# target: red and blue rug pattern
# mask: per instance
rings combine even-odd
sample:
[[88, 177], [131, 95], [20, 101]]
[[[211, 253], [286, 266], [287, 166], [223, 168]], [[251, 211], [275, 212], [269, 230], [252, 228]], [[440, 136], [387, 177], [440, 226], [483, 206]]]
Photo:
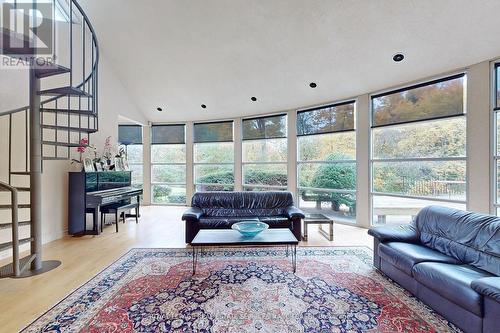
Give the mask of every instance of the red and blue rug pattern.
[[292, 273], [291, 261], [283, 248], [217, 249], [204, 252], [198, 263], [196, 274], [192, 275], [191, 251], [185, 249], [133, 249], [94, 278], [59, 303], [26, 328], [25, 332], [215, 332], [223, 333], [270, 332], [430, 332], [460, 332], [455, 327], [374, 269], [370, 249], [355, 247], [330, 248], [298, 248], [297, 274]]

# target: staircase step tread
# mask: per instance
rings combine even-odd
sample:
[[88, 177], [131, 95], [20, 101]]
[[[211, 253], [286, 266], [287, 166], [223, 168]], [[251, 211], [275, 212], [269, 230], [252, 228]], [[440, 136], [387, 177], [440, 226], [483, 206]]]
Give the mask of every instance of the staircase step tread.
[[39, 78], [43, 78], [55, 75], [58, 75], [68, 73], [72, 71], [68, 68], [60, 65], [55, 64], [51, 64], [51, 65], [44, 66], [37, 68], [35, 68], [35, 75]]
[[[20, 192], [29, 192], [30, 190], [30, 188], [25, 186], [13, 186]], [[9, 192], [9, 190], [1, 189], [0, 188], [0, 192]]]
[[[12, 223], [11, 222], [9, 223], [0, 223], [0, 229], [7, 229], [12, 227]], [[32, 224], [31, 223], [31, 221], [22, 221], [18, 222], [19, 227], [20, 226], [24, 226]]]
[[[0, 205], [0, 209], [9, 209], [9, 211], [12, 207], [12, 205], [8, 204], [3, 204], [5, 205]], [[18, 208], [30, 208], [30, 204], [20, 204], [19, 203]]]
[[41, 108], [40, 110], [43, 112], [48, 112], [55, 113], [55, 112], [63, 114], [67, 113], [72, 114], [85, 115], [83, 116], [95, 117], [98, 115], [92, 111], [85, 110], [67, 109], [46, 108]]
[[43, 160], [69, 160], [69, 157], [42, 157]]
[[48, 141], [42, 141], [42, 144], [47, 145], [59, 146], [66, 147], [86, 147], [90, 146], [88, 144], [70, 143], [66, 142]]
[[84, 91], [80, 89], [74, 87], [68, 86], [64, 87], [62, 87], [49, 89], [40, 91], [39, 90], [38, 95], [49, 95], [53, 96], [68, 95], [77, 96], [88, 97], [92, 97], [91, 95]]
[[[26, 55], [34, 55], [34, 49], [29, 47], [30, 44], [33, 40], [26, 35], [18, 33], [8, 29], [0, 27], [0, 40], [4, 40], [0, 45], [0, 54], [2, 54], [11, 57], [24, 59]], [[19, 48], [11, 48], [7, 45], [19, 45], [23, 43], [23, 47]]]
[[12, 175], [30, 175], [30, 172], [11, 172]]
[[88, 128], [70, 127], [64, 126], [46, 125], [42, 125], [41, 127], [45, 129], [59, 130], [66, 131], [76, 132], [89, 133], [93, 133], [97, 131], [97, 129], [92, 128]]
[[[5, 243], [0, 243], [0, 251], [6, 250], [7, 249], [12, 248], [12, 242], [7, 242]], [[33, 239], [32, 237], [28, 237], [30, 238], [19, 239], [19, 243], [20, 245], [28, 243], [34, 240]]]

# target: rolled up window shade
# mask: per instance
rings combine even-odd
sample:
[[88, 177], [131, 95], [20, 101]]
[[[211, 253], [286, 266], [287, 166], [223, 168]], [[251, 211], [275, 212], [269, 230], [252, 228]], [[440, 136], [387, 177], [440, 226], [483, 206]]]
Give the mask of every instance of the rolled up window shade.
[[142, 126], [140, 125], [119, 125], [118, 128], [118, 142], [121, 144], [125, 145], [138, 144], [142, 144]]
[[244, 119], [242, 123], [242, 132], [243, 140], [269, 139], [278, 138], [287, 138], [287, 121], [286, 114], [282, 114], [280, 115]]
[[226, 121], [224, 122], [200, 123], [194, 123], [194, 143], [220, 142], [233, 142], [233, 121]]
[[495, 88], [496, 99], [495, 97], [496, 103], [495, 108], [496, 110], [500, 110], [500, 63], [497, 63], [495, 66], [495, 78], [496, 76], [495, 83]]
[[351, 131], [355, 130], [354, 101], [350, 101], [343, 103], [336, 104], [300, 111], [297, 114], [297, 133], [299, 136]]
[[185, 125], [183, 124], [175, 125], [153, 125], [151, 128], [151, 144], [185, 144]]
[[465, 74], [460, 74], [454, 76], [432, 81], [382, 94], [372, 96], [372, 127], [377, 127], [443, 118], [461, 115], [465, 114], [464, 92]]

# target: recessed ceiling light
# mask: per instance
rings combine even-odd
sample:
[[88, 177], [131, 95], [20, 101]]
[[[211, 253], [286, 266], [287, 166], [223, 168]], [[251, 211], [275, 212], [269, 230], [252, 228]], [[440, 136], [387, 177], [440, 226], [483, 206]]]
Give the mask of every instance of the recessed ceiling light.
[[208, 107], [204, 104], [201, 104], [201, 108], [205, 109]]
[[312, 82], [308, 85], [312, 88], [316, 88], [317, 86], [318, 85], [314, 82]]
[[160, 107], [156, 107], [158, 108], [156, 110], [160, 112], [164, 110]]
[[403, 61], [405, 57], [404, 54], [400, 53], [395, 53], [397, 54], [393, 55], [393, 58], [392, 58], [394, 62], [399, 62]]
[[251, 101], [255, 101], [253, 102], [257, 101], [257, 98], [256, 97], [251, 97]]

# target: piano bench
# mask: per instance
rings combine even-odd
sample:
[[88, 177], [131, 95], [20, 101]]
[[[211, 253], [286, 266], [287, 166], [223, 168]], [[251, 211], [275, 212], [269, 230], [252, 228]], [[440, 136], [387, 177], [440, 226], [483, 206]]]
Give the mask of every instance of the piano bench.
[[103, 231], [103, 227], [105, 223], [105, 214], [115, 214], [116, 233], [118, 231], [118, 226], [120, 219], [123, 219], [123, 223], [125, 223], [125, 213], [135, 208], [135, 215], [136, 223], [138, 223], [139, 205], [138, 201], [133, 203], [119, 203], [107, 205], [100, 208], [101, 216], [101, 232]]

